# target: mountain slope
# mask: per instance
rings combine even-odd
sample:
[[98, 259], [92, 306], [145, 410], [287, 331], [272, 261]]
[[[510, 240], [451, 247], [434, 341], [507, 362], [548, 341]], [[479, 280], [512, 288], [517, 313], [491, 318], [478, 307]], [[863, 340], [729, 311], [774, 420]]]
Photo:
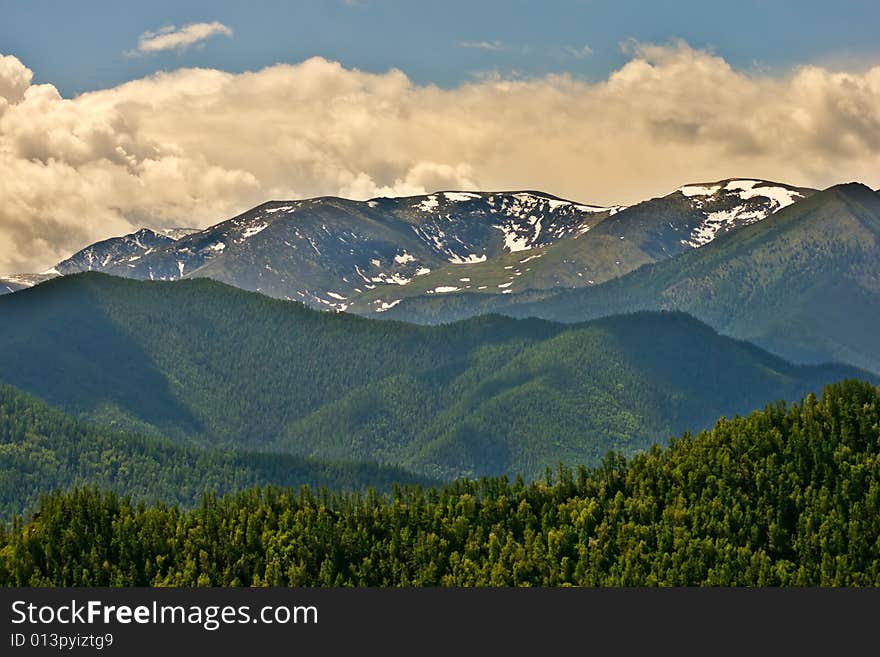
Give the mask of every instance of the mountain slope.
[[880, 322], [880, 195], [856, 183], [832, 187], [782, 211], [762, 223], [739, 230], [700, 249], [642, 269], [591, 290], [564, 292], [543, 300], [517, 304], [503, 311], [516, 316], [535, 316], [564, 321], [579, 321], [608, 314], [648, 309], [675, 309], [691, 313], [723, 333], [754, 342], [787, 358], [801, 362], [842, 361], [880, 372], [880, 353], [875, 331]]
[[595, 463], [610, 447], [634, 451], [682, 430], [703, 427], [720, 414], [743, 412], [767, 400], [798, 396], [829, 381], [864, 374], [847, 367], [796, 367], [746, 344], [722, 337], [699, 322], [680, 314], [651, 314], [616, 318], [575, 326], [491, 316], [442, 327], [422, 327], [310, 310], [297, 303], [274, 300], [204, 279], [171, 283], [131, 281], [90, 273], [57, 279], [0, 299], [0, 379], [76, 413], [195, 444], [252, 449], [271, 449], [326, 459], [381, 460], [443, 477], [521, 471], [532, 476], [559, 461]]

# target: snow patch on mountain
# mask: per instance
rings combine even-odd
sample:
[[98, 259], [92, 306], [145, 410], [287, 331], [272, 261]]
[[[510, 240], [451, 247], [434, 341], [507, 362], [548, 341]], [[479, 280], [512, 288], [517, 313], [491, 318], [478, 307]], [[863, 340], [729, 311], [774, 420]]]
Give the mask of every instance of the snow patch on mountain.
[[444, 192], [443, 194], [446, 200], [454, 202], [462, 202], [481, 198], [482, 197], [478, 194], [467, 192]]
[[279, 212], [288, 212], [296, 209], [296, 206], [290, 205], [281, 206], [267, 209], [264, 211], [269, 214]]
[[268, 223], [262, 223], [262, 224], [251, 226], [242, 231], [241, 236], [243, 239], [247, 239], [255, 235], [260, 233], [268, 227]]
[[525, 223], [527, 225], [513, 221], [509, 221], [503, 224], [493, 226], [502, 231], [504, 238], [504, 244], [506, 249], [510, 252], [522, 251], [531, 249], [538, 241], [541, 235], [543, 215], [539, 216], [529, 215]]
[[702, 196], [710, 196], [721, 190], [721, 185], [708, 186], [700, 185], [687, 185], [677, 189], [677, 191], [687, 197]]
[[740, 206], [733, 209], [708, 213], [703, 223], [696, 228], [687, 244], [696, 248], [707, 244], [715, 239], [721, 233], [736, 227], [738, 221], [740, 226], [759, 221], [767, 215], [759, 210], [748, 212], [743, 212]]
[[579, 211], [585, 213], [594, 214], [608, 212], [610, 216], [627, 207], [619, 205], [603, 207], [604, 206], [594, 206], [577, 204], [572, 206]]
[[386, 312], [400, 303], [403, 299], [398, 299], [390, 302], [386, 302], [382, 300], [377, 300], [373, 303], [379, 306], [375, 308], [375, 312], [379, 313]]
[[531, 246], [529, 243], [529, 236], [521, 234], [516, 225], [510, 224], [505, 225], [494, 226], [502, 231], [504, 236], [504, 247], [510, 252], [529, 250]]
[[166, 228], [153, 230], [153, 232], [170, 238], [174, 240], [178, 240], [191, 234], [199, 232], [199, 229], [177, 227], [179, 228]]
[[475, 264], [487, 261], [487, 256], [484, 254], [480, 256], [476, 254], [468, 254], [464, 256], [460, 256], [454, 253], [448, 260], [451, 264]]
[[437, 209], [439, 206], [436, 195], [430, 195], [422, 201], [417, 207], [419, 209], [425, 212], [430, 212]]
[[727, 190], [739, 190], [739, 197], [745, 200], [757, 197], [766, 197], [776, 204], [776, 210], [780, 209], [792, 204], [805, 196], [796, 190], [783, 187], [768, 185], [757, 187], [755, 186], [761, 184], [761, 181], [751, 180], [733, 180], [726, 187]]
[[413, 279], [403, 276], [398, 273], [389, 274], [384, 272], [376, 276], [371, 278], [369, 282], [377, 283], [403, 285], [407, 285]]

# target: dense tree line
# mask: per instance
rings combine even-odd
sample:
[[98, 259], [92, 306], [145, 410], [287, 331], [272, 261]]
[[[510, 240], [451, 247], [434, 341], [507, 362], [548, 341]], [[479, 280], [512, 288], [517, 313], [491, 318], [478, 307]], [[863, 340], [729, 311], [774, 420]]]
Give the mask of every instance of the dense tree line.
[[531, 484], [499, 478], [457, 482], [438, 488], [403, 487], [390, 494], [334, 494], [269, 487], [218, 497], [209, 494], [191, 511], [170, 506], [134, 504], [130, 499], [89, 488], [47, 496], [30, 520], [17, 519], [0, 534], [0, 582], [9, 585], [419, 585], [880, 585], [880, 389], [851, 380], [827, 387], [819, 400], [811, 394], [798, 405], [775, 404], [745, 417], [719, 421], [711, 431], [674, 440], [668, 448], [656, 448], [631, 460], [610, 453], [600, 468], [559, 471]]
[[401, 469], [362, 462], [329, 462], [282, 454], [235, 452], [183, 446], [121, 430], [110, 430], [77, 420], [9, 386], [0, 385], [0, 522], [35, 506], [41, 494], [52, 490], [88, 485], [127, 494], [138, 501], [176, 503], [192, 507], [206, 491], [222, 493], [269, 483], [292, 486], [306, 484], [344, 490], [354, 490], [373, 487], [389, 491], [393, 483], [426, 483], [430, 481]]

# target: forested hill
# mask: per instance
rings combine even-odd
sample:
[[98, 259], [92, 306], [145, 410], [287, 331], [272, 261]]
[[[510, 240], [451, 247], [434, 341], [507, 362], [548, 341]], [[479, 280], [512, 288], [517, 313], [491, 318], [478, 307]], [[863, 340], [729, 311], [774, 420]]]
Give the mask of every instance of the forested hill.
[[89, 485], [126, 494], [139, 501], [181, 504], [188, 507], [197, 504], [205, 492], [227, 492], [270, 483], [295, 487], [305, 485], [341, 490], [358, 490], [370, 487], [389, 491], [394, 484], [427, 484], [431, 481], [398, 468], [351, 462], [325, 462], [288, 455], [222, 451], [180, 446], [122, 431], [113, 431], [83, 423], [9, 386], [0, 385], [0, 522], [10, 519], [13, 514], [35, 508], [41, 495], [56, 489], [69, 489], [75, 486]]
[[203, 446], [277, 451], [329, 460], [367, 460], [399, 465], [430, 476], [446, 478], [520, 472], [531, 478], [557, 462], [596, 464], [610, 448], [632, 453], [683, 431], [707, 427], [719, 416], [747, 412], [772, 400], [797, 398], [830, 382], [865, 375], [852, 367], [797, 367], [746, 344], [722, 336], [685, 314], [644, 313], [573, 325], [489, 316], [438, 327], [423, 327], [313, 311], [297, 303], [275, 300], [204, 279], [170, 282], [133, 281], [94, 273], [61, 278], [0, 299], [0, 379], [66, 410], [103, 423]]
[[555, 483], [511, 484], [503, 478], [459, 483], [440, 489], [408, 489], [386, 499], [374, 495], [327, 498], [280, 489], [256, 490], [220, 499], [210, 498], [190, 513], [163, 506], [139, 508], [115, 495], [88, 490], [48, 497], [28, 524], [18, 521], [0, 533], [0, 583], [8, 585], [327, 585], [627, 585], [880, 585], [880, 389], [856, 381], [828, 386], [819, 400], [809, 395], [799, 406], [773, 405], [745, 417], [720, 421], [712, 430], [692, 438], [687, 436], [630, 461], [610, 456], [599, 470], [560, 471]]

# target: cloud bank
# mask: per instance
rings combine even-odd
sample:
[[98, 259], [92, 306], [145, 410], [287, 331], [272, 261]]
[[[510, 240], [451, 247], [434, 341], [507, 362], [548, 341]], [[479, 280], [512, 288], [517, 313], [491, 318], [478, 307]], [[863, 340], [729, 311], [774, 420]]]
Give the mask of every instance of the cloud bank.
[[193, 45], [216, 35], [232, 36], [232, 30], [221, 22], [214, 21], [189, 24], [179, 28], [173, 25], [163, 27], [156, 31], [147, 31], [140, 35], [137, 49], [127, 54], [133, 55], [173, 50], [182, 51]]
[[207, 226], [265, 200], [332, 194], [356, 198], [423, 193], [440, 189], [539, 189], [589, 203], [628, 203], [670, 191], [679, 185], [741, 175], [821, 187], [853, 179], [880, 186], [880, 66], [852, 74], [809, 66], [777, 78], [738, 71], [714, 54], [678, 45], [635, 47], [629, 61], [605, 80], [591, 83], [560, 74], [531, 79], [486, 78], [449, 89], [418, 85], [397, 69], [374, 75], [319, 58], [238, 74], [206, 69], [185, 69], [162, 73], [67, 100], [50, 84], [32, 84], [32, 72], [14, 56], [0, 56], [0, 272], [40, 271], [88, 243], [143, 226]]

